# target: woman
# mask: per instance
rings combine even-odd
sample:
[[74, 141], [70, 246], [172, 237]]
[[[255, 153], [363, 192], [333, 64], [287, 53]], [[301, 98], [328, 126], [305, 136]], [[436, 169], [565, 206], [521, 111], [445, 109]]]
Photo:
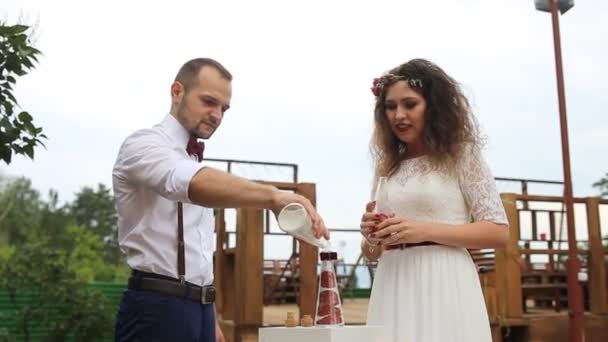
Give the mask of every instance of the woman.
[[508, 222], [491, 173], [480, 153], [481, 140], [468, 102], [457, 82], [436, 65], [424, 59], [414, 59], [393, 69], [374, 81], [372, 91], [376, 97], [375, 112], [375, 125], [371, 146], [375, 164], [375, 185], [380, 177], [386, 177], [386, 185], [383, 189], [383, 213], [374, 212], [375, 202], [369, 202], [361, 221], [362, 251], [371, 260], [379, 259], [368, 310], [368, 325], [384, 325], [387, 342], [491, 342], [488, 317], [475, 266], [466, 248], [491, 248], [504, 246], [508, 239]]

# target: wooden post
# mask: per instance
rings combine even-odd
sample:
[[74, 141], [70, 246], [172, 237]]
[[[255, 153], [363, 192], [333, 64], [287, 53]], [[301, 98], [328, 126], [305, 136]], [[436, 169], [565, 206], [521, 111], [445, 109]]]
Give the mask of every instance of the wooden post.
[[[227, 342], [232, 342], [236, 341], [236, 330], [235, 319], [237, 310], [236, 305], [236, 280], [235, 261], [234, 254], [227, 254], [222, 265], [222, 282], [223, 286], [220, 290], [218, 287], [218, 295], [220, 292], [219, 301], [216, 301], [216, 305], [218, 316], [218, 321]], [[219, 309], [218, 304], [221, 303], [221, 310]]]
[[510, 235], [508, 245], [504, 248], [496, 248], [496, 284], [499, 302], [499, 315], [511, 318], [519, 318], [523, 316], [522, 296], [521, 287], [520, 251], [518, 243], [520, 238], [519, 221], [519, 215], [516, 204], [517, 199], [517, 195], [513, 193], [503, 193], [501, 196], [509, 223], [509, 229]]
[[241, 342], [243, 336], [257, 334], [257, 330], [263, 323], [263, 242], [264, 238], [263, 225], [263, 210], [250, 208], [237, 209], [237, 247], [234, 266], [236, 270], [235, 275], [236, 292], [235, 297], [236, 314], [234, 319], [236, 327], [235, 342]]
[[595, 197], [585, 199], [586, 204], [589, 247], [588, 265], [587, 265], [589, 277], [589, 300], [591, 313], [596, 314], [608, 314], [607, 291], [606, 273], [604, 257], [604, 248], [602, 244], [599, 210], [600, 198]]
[[218, 322], [221, 329], [227, 342], [235, 342], [235, 295], [236, 291], [235, 284], [235, 257], [234, 252], [230, 253], [225, 248], [226, 240], [225, 217], [225, 213], [224, 209], [215, 209], [216, 248], [214, 266], [214, 281], [216, 288], [216, 300], [215, 304]]
[[214, 258], [214, 284], [216, 288], [216, 310], [219, 316], [224, 311], [224, 299], [226, 295], [223, 290], [225, 286], [224, 283], [225, 279], [222, 271], [226, 269], [225, 260], [226, 257], [224, 249], [225, 229], [224, 209], [214, 209], [215, 217], [216, 247]]
[[[316, 306], [318, 285], [317, 275], [318, 255], [318, 247], [305, 243], [300, 243], [300, 288], [298, 300], [300, 317], [304, 315], [310, 315], [314, 318]], [[307, 198], [312, 202], [313, 206], [316, 206], [316, 186], [312, 183], [299, 183], [297, 193]]]
[[491, 325], [492, 342], [503, 342], [502, 330], [501, 326], [497, 325], [493, 325], [492, 327]]

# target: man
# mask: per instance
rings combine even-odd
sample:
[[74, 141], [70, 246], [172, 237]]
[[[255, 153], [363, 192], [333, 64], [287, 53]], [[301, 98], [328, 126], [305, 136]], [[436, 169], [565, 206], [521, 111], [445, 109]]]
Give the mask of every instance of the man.
[[121, 146], [113, 171], [113, 188], [119, 216], [119, 242], [133, 271], [129, 283], [129, 289], [124, 293], [118, 314], [115, 335], [116, 341], [182, 341], [215, 342], [218, 329], [218, 340], [224, 340], [215, 322], [212, 259], [214, 221], [212, 208], [241, 207], [268, 208], [276, 214], [288, 203], [298, 202], [304, 205], [311, 216], [316, 236], [329, 236], [324, 223], [310, 202], [304, 197], [254, 182], [217, 170], [200, 166], [203, 147], [196, 139], [209, 139], [221, 123], [224, 113], [230, 108], [232, 75], [219, 63], [213, 59], [199, 58], [185, 63], [179, 71], [171, 87], [171, 111], [160, 123], [152, 128], [139, 130], [128, 137]]

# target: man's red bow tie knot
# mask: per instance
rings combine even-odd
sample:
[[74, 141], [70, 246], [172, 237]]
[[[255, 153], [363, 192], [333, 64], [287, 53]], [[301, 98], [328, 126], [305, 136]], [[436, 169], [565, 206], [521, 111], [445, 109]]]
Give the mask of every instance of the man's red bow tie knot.
[[202, 142], [198, 142], [197, 138], [195, 136], [191, 136], [189, 140], [187, 145], [186, 150], [189, 155], [195, 155], [197, 156], [199, 161], [202, 161], [203, 157], [204, 147], [204, 143]]

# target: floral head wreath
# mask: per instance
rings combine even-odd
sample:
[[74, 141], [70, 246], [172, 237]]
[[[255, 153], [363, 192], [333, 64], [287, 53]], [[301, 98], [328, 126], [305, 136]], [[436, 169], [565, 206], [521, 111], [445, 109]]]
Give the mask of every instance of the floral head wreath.
[[386, 74], [379, 78], [375, 78], [372, 85], [371, 90], [374, 96], [378, 97], [386, 86], [386, 85], [391, 84], [397, 81], [404, 81], [410, 86], [415, 87], [422, 88], [423, 85], [421, 79], [413, 79], [398, 75], [392, 74]]

